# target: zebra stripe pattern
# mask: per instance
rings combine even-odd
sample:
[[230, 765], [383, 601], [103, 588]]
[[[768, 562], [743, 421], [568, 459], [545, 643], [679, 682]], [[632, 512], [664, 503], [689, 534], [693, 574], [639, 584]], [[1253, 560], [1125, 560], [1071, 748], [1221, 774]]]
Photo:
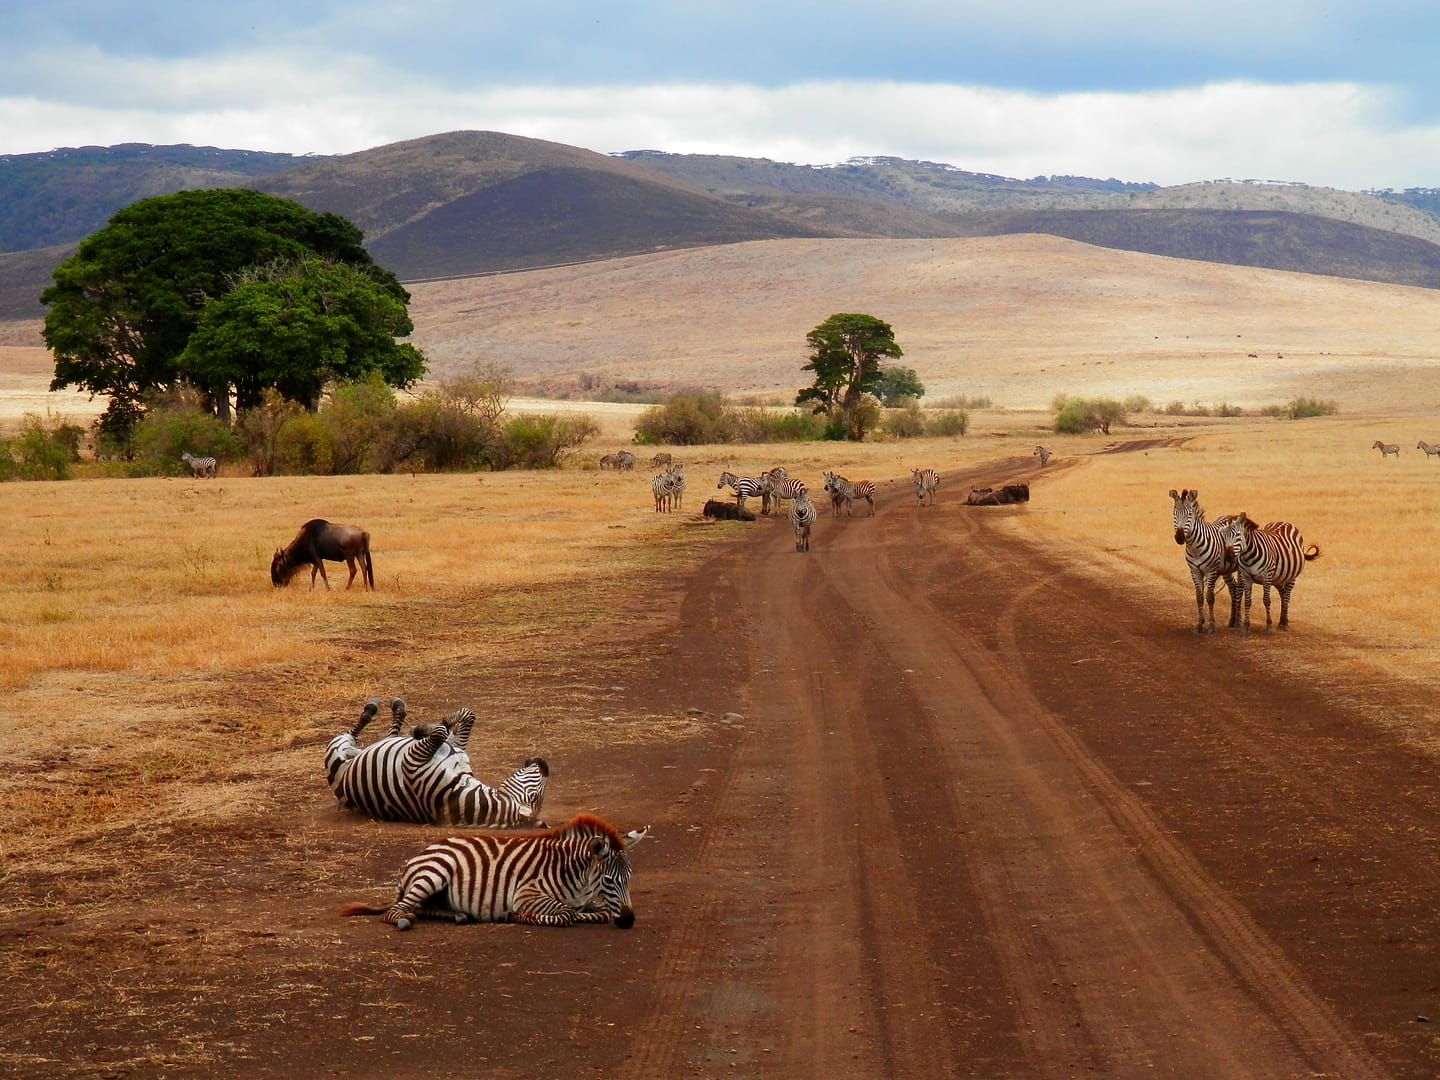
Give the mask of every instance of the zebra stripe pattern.
[[1440, 444], [1432, 445], [1422, 440], [1417, 443], [1417, 449], [1421, 450], [1426, 454], [1427, 458], [1433, 457], [1440, 458]]
[[763, 475], [759, 478], [741, 477], [728, 471], [722, 471], [717, 485], [717, 490], [730, 486], [735, 492], [737, 505], [743, 510], [746, 498], [758, 497], [762, 498], [762, 513], [768, 514], [770, 509], [770, 497], [773, 491], [773, 484], [768, 475]]
[[1172, 488], [1169, 493], [1173, 501], [1172, 521], [1175, 543], [1185, 545], [1185, 555], [1194, 586], [1197, 611], [1196, 634], [1216, 632], [1214, 613], [1215, 592], [1218, 581], [1224, 579], [1231, 601], [1230, 628], [1239, 627], [1241, 595], [1236, 577], [1237, 563], [1225, 540], [1224, 525], [1230, 519], [1223, 517], [1212, 523], [1206, 521], [1205, 513], [1198, 503], [1198, 490], [1187, 489], [1177, 492]]
[[652, 477], [651, 485], [654, 498], [656, 512], [667, 512], [681, 507], [685, 490], [687, 485], [682, 467], [673, 466], [665, 472]]
[[853, 514], [852, 504], [855, 499], [862, 498], [869, 504], [869, 516], [875, 515], [875, 484], [869, 480], [853, 482], [842, 476], [827, 470], [823, 473], [826, 489], [831, 496], [832, 516], [838, 515], [841, 504], [849, 514]]
[[806, 491], [802, 489], [795, 497], [789, 509], [789, 519], [795, 534], [795, 549], [800, 552], [809, 552], [811, 531], [817, 519], [818, 515], [814, 506], [811, 502]]
[[1271, 632], [1271, 611], [1270, 590], [1273, 586], [1280, 595], [1281, 607], [1278, 630], [1288, 630], [1288, 611], [1291, 592], [1306, 563], [1319, 557], [1320, 551], [1317, 545], [1305, 546], [1299, 530], [1292, 524], [1281, 521], [1268, 523], [1262, 528], [1242, 512], [1228, 520], [1223, 528], [1227, 545], [1236, 559], [1243, 598], [1243, 619], [1240, 632], [1248, 634], [1249, 628], [1253, 584], [1260, 583], [1266, 612], [1266, 633]]
[[339, 911], [342, 916], [382, 914], [385, 922], [407, 931], [422, 913], [452, 917], [455, 922], [512, 922], [551, 926], [612, 922], [617, 928], [628, 929], [636, 921], [628, 890], [632, 871], [628, 850], [647, 836], [649, 827], [623, 835], [600, 818], [580, 814], [560, 829], [531, 834], [457, 836], [433, 843], [405, 863], [395, 901], [387, 910], [352, 903]]
[[341, 806], [382, 820], [481, 827], [529, 827], [538, 823], [550, 769], [544, 758], [532, 757], [495, 789], [474, 777], [466, 746], [476, 717], [470, 709], [461, 709], [440, 723], [420, 726], [407, 734], [400, 732], [405, 716], [404, 704], [398, 697], [391, 702], [393, 722], [388, 735], [362, 748], [358, 738], [378, 711], [379, 701], [368, 700], [355, 726], [330, 741], [325, 754], [326, 779]]
[[212, 456], [199, 457], [192, 455], [188, 451], [181, 454], [182, 460], [191, 468], [192, 478], [213, 478], [217, 476], [218, 468], [218, 463], [216, 458]]
[[912, 469], [912, 477], [919, 504], [924, 507], [928, 495], [930, 505], [934, 505], [936, 492], [939, 485], [939, 476], [933, 468]]
[[1039, 458], [1041, 467], [1046, 466], [1053, 455], [1052, 451], [1038, 444], [1031, 455]]
[[1400, 450], [1399, 444], [1388, 444], [1384, 443], [1380, 440], [1376, 440], [1372, 445], [1372, 449], [1378, 449], [1382, 454], [1382, 460], [1391, 455], [1396, 456], [1398, 461]]
[[761, 475], [770, 477], [773, 488], [773, 497], [778, 507], [782, 503], [792, 501], [802, 494], [808, 495], [807, 485], [800, 479], [788, 477], [783, 467], [776, 467]]

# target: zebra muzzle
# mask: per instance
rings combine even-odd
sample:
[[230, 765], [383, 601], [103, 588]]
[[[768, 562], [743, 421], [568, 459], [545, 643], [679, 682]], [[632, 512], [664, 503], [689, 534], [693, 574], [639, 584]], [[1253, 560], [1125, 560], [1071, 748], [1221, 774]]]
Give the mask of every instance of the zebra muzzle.
[[635, 915], [632, 908], [626, 904], [621, 910], [619, 914], [614, 918], [613, 922], [615, 927], [621, 929], [628, 929], [632, 927], [635, 921]]

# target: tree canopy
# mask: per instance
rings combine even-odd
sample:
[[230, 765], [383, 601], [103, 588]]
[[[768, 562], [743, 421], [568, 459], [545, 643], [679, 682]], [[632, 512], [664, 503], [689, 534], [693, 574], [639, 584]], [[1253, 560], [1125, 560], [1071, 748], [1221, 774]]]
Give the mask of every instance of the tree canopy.
[[[313, 212], [295, 203], [251, 190], [187, 191], [143, 200], [118, 212], [53, 272], [54, 283], [40, 298], [49, 308], [42, 333], [57, 362], [51, 389], [75, 386], [112, 397], [107, 418], [125, 428], [141, 413], [144, 396], [188, 378], [205, 394], [213, 410], [225, 414], [230, 389], [255, 383], [234, 378], [238, 357], [220, 363], [218, 314], [206, 310], [241, 284], [256, 282], [252, 268], [273, 265], [307, 265], [312, 260], [349, 267], [344, 285], [346, 310], [368, 309], [372, 314], [353, 322], [369, 329], [316, 357], [316, 375], [344, 370], [335, 349], [374, 345], [373, 335], [383, 325], [392, 336], [407, 336], [412, 327], [405, 309], [410, 297], [393, 274], [376, 266], [364, 248], [360, 229], [337, 215]], [[294, 354], [284, 380], [267, 384], [314, 404], [314, 381], [293, 371]], [[208, 347], [192, 353], [187, 371], [179, 361], [203, 319], [209, 328]], [[320, 334], [332, 327], [324, 320], [333, 314], [322, 303], [320, 312], [290, 313]], [[390, 364], [400, 378], [413, 379], [420, 354], [407, 345], [405, 363]], [[325, 290], [290, 293], [293, 304], [311, 305], [334, 296]], [[359, 367], [389, 373], [385, 364], [373, 358]], [[299, 275], [312, 281], [321, 272], [311, 267]], [[228, 334], [227, 347], [237, 347], [239, 331]], [[235, 314], [247, 309], [239, 302], [229, 309]]]
[[890, 325], [870, 315], [841, 313], [833, 315], [806, 335], [811, 357], [802, 370], [815, 372], [814, 385], [798, 391], [796, 405], [810, 404], [814, 412], [827, 414], [833, 426], [849, 439], [863, 439], [875, 408], [872, 401], [868, 409], [862, 407], [867, 395], [874, 395], [884, 375], [882, 360], [899, 358], [903, 354]]

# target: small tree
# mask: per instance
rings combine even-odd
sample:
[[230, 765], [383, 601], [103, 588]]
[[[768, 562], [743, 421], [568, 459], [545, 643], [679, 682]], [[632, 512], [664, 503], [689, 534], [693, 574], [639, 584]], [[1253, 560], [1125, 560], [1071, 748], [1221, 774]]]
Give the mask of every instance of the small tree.
[[1127, 417], [1125, 406], [1112, 399], [1085, 399], [1069, 397], [1056, 400], [1057, 413], [1053, 426], [1054, 432], [1071, 434], [1098, 431], [1108, 435], [1113, 425], [1124, 423]]
[[[798, 391], [796, 405], [810, 405], [814, 412], [826, 414], [836, 431], [851, 440], [860, 440], [879, 418], [873, 397], [883, 376], [882, 359], [903, 356], [890, 325], [872, 316], [861, 314], [834, 314], [806, 335], [811, 358], [801, 369], [816, 373], [813, 385]], [[867, 398], [871, 403], [870, 409], [861, 408]]]
[[884, 367], [874, 392], [881, 403], [888, 408], [904, 407], [907, 401], [916, 401], [925, 395], [925, 389], [914, 369], [900, 366]]

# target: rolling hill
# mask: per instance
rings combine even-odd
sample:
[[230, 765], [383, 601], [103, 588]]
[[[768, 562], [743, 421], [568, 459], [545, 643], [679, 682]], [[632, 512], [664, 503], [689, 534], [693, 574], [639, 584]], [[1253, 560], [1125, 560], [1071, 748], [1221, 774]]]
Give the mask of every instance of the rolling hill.
[[639, 151], [615, 155], [493, 132], [462, 131], [436, 135], [336, 157], [305, 158], [191, 147], [95, 147], [0, 158], [0, 271], [0, 319], [33, 319], [44, 313], [37, 300], [54, 265], [116, 209], [141, 197], [192, 187], [249, 186], [344, 216], [361, 228], [376, 259], [408, 282], [595, 261], [640, 254], [775, 239], [928, 239], [1043, 233], [1123, 250], [1440, 289], [1440, 218], [1392, 198], [1288, 184], [1214, 183], [1162, 188], [1152, 184], [1073, 177], [1014, 179], [970, 172], [943, 164], [874, 157], [823, 168], [749, 159]]

